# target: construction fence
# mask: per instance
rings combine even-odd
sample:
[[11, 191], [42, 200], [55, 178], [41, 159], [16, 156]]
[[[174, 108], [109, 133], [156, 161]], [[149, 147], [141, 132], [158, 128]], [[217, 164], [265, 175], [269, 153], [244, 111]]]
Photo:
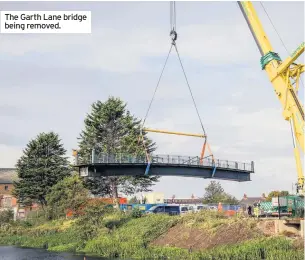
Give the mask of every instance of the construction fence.
[[296, 196], [287, 196], [285, 197], [276, 197], [271, 200], [273, 201], [267, 202], [261, 202], [259, 205], [259, 210], [260, 210], [259, 214], [260, 216], [271, 217], [277, 216], [278, 217], [283, 217], [288, 216], [286, 217], [304, 218], [304, 198], [303, 198]]

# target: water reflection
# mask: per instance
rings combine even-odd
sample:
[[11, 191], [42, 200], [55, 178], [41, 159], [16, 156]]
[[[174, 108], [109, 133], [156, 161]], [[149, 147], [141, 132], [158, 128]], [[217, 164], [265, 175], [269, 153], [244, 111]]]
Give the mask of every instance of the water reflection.
[[25, 248], [21, 248], [9, 246], [0, 246], [0, 260], [55, 260], [107, 260], [111, 258], [105, 258], [95, 257], [80, 255], [75, 255], [68, 253], [61, 253], [49, 252], [45, 250], [41, 249]]

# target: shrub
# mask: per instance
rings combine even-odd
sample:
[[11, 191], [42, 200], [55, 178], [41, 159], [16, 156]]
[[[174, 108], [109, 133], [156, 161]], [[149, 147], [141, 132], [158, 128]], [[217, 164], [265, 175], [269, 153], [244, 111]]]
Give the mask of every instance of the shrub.
[[106, 215], [114, 211], [114, 209], [108, 205], [98, 201], [91, 203], [84, 208], [84, 213], [77, 219], [76, 223], [76, 227], [79, 232], [80, 236], [83, 240], [87, 240], [92, 238], [97, 235], [98, 231], [102, 226], [103, 228], [103, 220]]
[[6, 210], [0, 211], [0, 225], [6, 223], [8, 223], [13, 220], [14, 216], [14, 214], [12, 210], [10, 209]]
[[143, 212], [137, 208], [135, 208], [133, 209], [131, 214], [133, 218], [138, 218], [143, 216]]

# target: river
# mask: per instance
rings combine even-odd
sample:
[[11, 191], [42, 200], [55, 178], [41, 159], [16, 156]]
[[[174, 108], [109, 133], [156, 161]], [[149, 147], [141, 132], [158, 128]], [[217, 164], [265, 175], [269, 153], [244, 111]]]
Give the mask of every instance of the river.
[[60, 253], [50, 252], [43, 249], [27, 248], [21, 248], [10, 246], [0, 246], [0, 260], [85, 260], [109, 260], [110, 258], [93, 257], [89, 256], [80, 255], [76, 255], [69, 253]]

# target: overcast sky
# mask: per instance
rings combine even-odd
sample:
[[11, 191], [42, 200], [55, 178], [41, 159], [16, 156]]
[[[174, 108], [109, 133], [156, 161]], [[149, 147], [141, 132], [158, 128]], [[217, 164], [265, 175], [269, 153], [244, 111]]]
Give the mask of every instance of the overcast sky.
[[[77, 138], [83, 126], [83, 121], [92, 103], [98, 100], [104, 101], [111, 95], [121, 98], [128, 103], [129, 110], [137, 117], [143, 118], [154, 90], [170, 45], [169, 30], [169, 2], [10, 2], [1, 2], [1, 10], [21, 11], [26, 10], [79, 10], [92, 11], [92, 33], [87, 35], [37, 34], [20, 35], [0, 34], [0, 167], [14, 167], [28, 141], [41, 132], [55, 131], [59, 134], [70, 157], [72, 148], [77, 148]], [[226, 191], [240, 198], [245, 193], [253, 197], [279, 189], [290, 190], [297, 177], [289, 124], [281, 116], [282, 110], [266, 74], [260, 67], [260, 54], [239, 8], [236, 2], [176, 2], [178, 39], [177, 43], [215, 158], [247, 162], [254, 161], [256, 171], [252, 176], [252, 182], [240, 183], [220, 181]], [[146, 124], [147, 127], [201, 133], [200, 125], [177, 58], [174, 51], [170, 58]], [[290, 53], [294, 51], [304, 39], [304, 2], [265, 2], [264, 5]], [[190, 178], [163, 177], [153, 190], [165, 193], [166, 198], [174, 194], [178, 197], [202, 196], [209, 180]], [[201, 139], [149, 134], [158, 144], [157, 154], [199, 155], [202, 144]], [[275, 51], [285, 60], [287, 54], [258, 1], [254, 5]], [[304, 96], [304, 86], [299, 95]]]

